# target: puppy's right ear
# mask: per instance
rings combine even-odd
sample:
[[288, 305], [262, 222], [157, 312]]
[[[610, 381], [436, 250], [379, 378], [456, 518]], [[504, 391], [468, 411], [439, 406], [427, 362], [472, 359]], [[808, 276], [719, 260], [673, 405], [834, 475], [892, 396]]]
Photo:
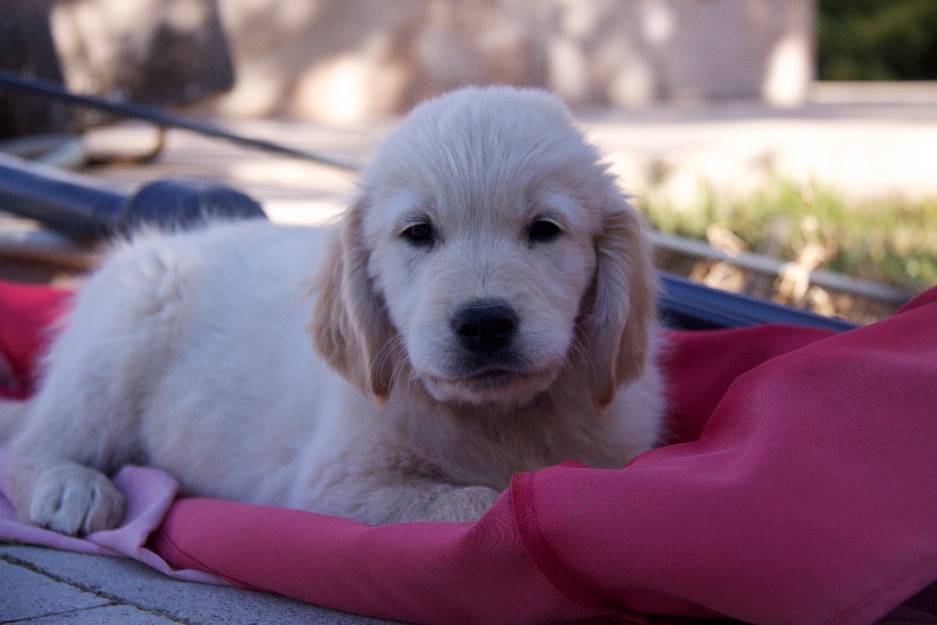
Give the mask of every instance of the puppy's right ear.
[[315, 278], [314, 290], [317, 296], [309, 329], [316, 349], [329, 365], [364, 391], [383, 399], [389, 394], [396, 355], [393, 340], [393, 331], [382, 301], [374, 292], [367, 268], [369, 255], [364, 243], [362, 221], [367, 199], [363, 193], [349, 209], [338, 232], [329, 243], [325, 250]]

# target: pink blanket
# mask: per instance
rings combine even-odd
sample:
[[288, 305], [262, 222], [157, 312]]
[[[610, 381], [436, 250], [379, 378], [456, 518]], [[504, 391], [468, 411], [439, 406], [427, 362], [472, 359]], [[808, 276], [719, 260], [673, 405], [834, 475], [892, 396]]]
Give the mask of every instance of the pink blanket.
[[[131, 556], [177, 576], [273, 591], [338, 609], [419, 623], [572, 623], [605, 617], [627, 622], [675, 622], [682, 617], [726, 616], [754, 623], [870, 624], [937, 580], [937, 289], [926, 292], [889, 320], [838, 335], [816, 330], [776, 326], [714, 332], [674, 333], [666, 367], [671, 379], [673, 444], [644, 454], [619, 471], [596, 470], [569, 464], [517, 476], [495, 506], [476, 524], [413, 523], [371, 528], [357, 522], [299, 511], [203, 499], [176, 499], [173, 479], [154, 469], [127, 468], [115, 479], [132, 503], [124, 527], [77, 541], [15, 523], [9, 504], [0, 498], [0, 539]], [[0, 284], [0, 345], [26, 394], [42, 328], [62, 309], [64, 293], [40, 288]]]

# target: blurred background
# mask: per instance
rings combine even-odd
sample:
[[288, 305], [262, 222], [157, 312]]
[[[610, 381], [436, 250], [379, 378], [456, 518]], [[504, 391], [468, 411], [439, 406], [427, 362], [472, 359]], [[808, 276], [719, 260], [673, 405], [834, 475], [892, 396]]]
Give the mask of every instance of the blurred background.
[[[937, 9], [933, 0], [233, 0], [4, 0], [0, 7], [0, 68], [61, 83], [72, 91], [158, 106], [242, 132], [360, 163], [398, 117], [424, 99], [462, 85], [500, 83], [546, 88], [566, 100], [586, 134], [601, 147], [654, 230], [661, 267], [716, 287], [744, 292], [863, 323], [889, 314], [907, 298], [937, 282], [937, 81]], [[183, 133], [158, 134], [148, 125], [28, 97], [0, 86], [0, 150], [23, 152], [24, 139], [60, 134], [77, 138], [63, 163], [127, 189], [156, 176], [190, 176], [229, 182], [257, 197], [276, 220], [310, 222], [335, 216], [353, 190], [354, 174], [240, 150]]]

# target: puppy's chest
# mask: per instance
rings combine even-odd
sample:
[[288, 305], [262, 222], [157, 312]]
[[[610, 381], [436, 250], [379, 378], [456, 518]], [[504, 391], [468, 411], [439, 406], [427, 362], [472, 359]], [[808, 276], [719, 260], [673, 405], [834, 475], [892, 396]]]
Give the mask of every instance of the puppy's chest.
[[535, 470], [569, 460], [595, 465], [608, 465], [615, 454], [587, 428], [576, 428], [565, 422], [552, 422], [541, 415], [504, 416], [497, 420], [487, 415], [473, 420], [464, 416], [444, 418], [429, 427], [410, 428], [406, 435], [408, 449], [416, 470], [456, 483], [481, 484], [497, 489], [506, 488], [515, 473]]

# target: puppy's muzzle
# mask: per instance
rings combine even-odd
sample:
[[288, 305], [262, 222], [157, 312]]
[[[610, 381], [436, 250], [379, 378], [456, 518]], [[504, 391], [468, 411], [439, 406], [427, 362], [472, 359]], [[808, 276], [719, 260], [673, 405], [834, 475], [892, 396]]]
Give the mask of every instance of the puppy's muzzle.
[[480, 403], [507, 404], [520, 407], [529, 405], [553, 380], [556, 372], [544, 363], [532, 359], [526, 344], [523, 320], [517, 310], [504, 300], [495, 298], [478, 298], [461, 303], [449, 317], [450, 333], [453, 350], [448, 350], [448, 365], [439, 376], [428, 375], [432, 394], [438, 399]]
[[517, 314], [506, 302], [499, 300], [474, 300], [459, 307], [450, 320], [451, 329], [464, 349], [477, 356], [489, 356], [509, 348], [517, 332], [519, 321]]

